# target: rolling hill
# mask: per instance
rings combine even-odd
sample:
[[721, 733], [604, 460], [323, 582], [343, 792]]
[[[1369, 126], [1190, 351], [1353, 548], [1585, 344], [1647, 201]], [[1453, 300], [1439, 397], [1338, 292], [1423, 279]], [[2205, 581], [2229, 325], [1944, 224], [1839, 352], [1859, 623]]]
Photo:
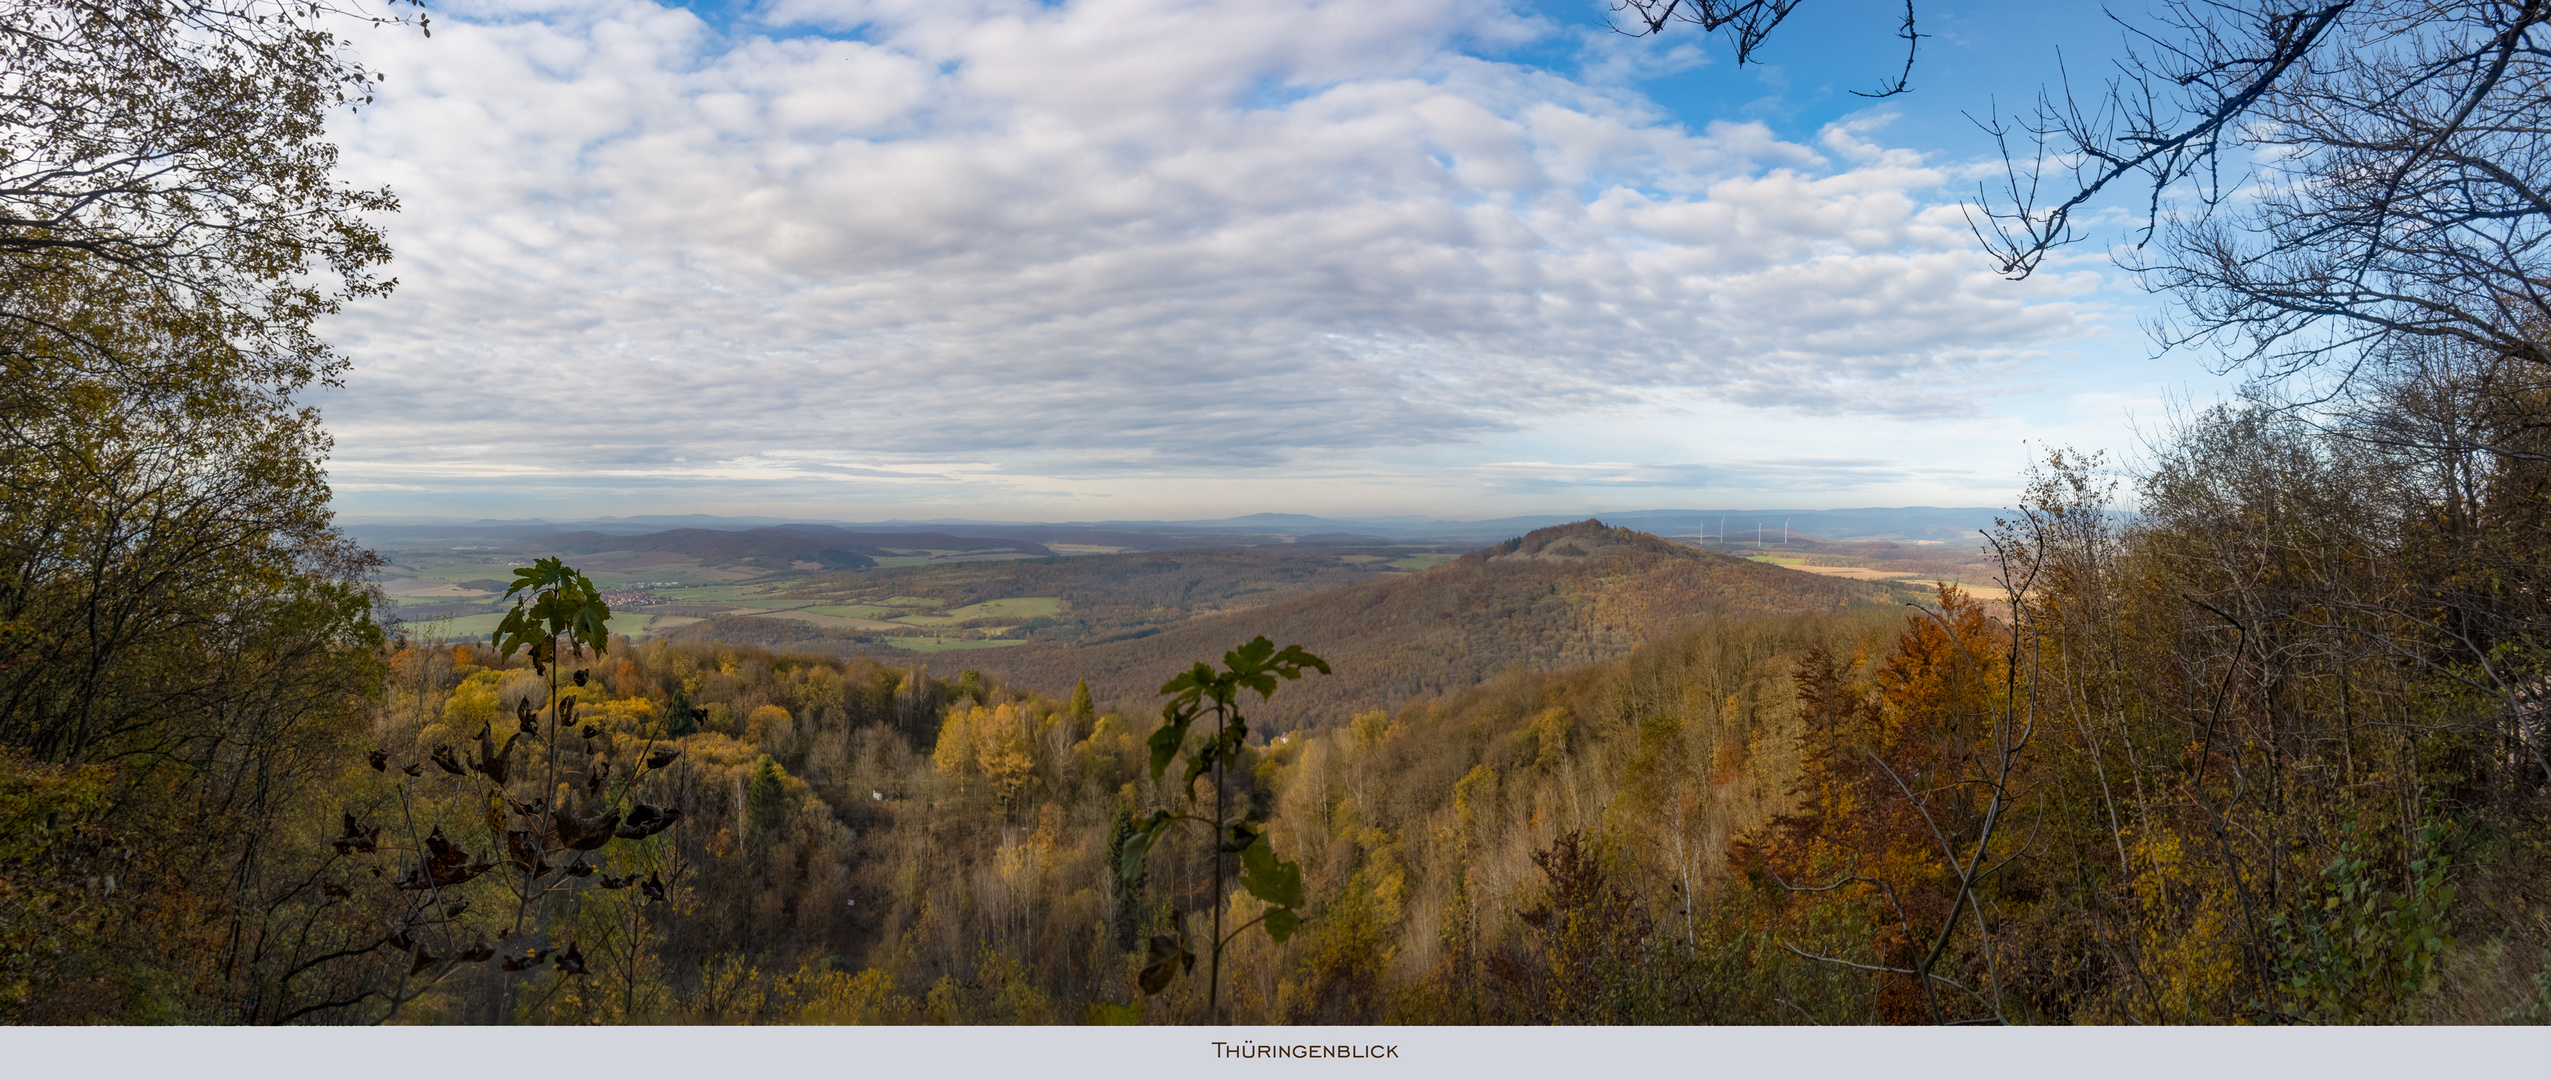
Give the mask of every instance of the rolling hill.
[[1553, 672], [1623, 656], [1644, 639], [1699, 616], [1829, 611], [1893, 601], [1886, 584], [1816, 576], [1680, 545], [1649, 534], [1590, 520], [1538, 530], [1425, 571], [1376, 577], [1242, 611], [1197, 617], [1126, 639], [1074, 646], [1052, 641], [970, 652], [946, 665], [978, 668], [1007, 682], [1059, 693], [1085, 677], [1099, 702], [1132, 712], [1156, 708], [1156, 688], [1176, 671], [1262, 633], [1280, 644], [1300, 644], [1331, 661], [1335, 674], [1288, 685], [1271, 701], [1250, 711], [1260, 731], [1329, 726], [1358, 709], [1394, 707], [1412, 698], [1466, 689], [1511, 668]]

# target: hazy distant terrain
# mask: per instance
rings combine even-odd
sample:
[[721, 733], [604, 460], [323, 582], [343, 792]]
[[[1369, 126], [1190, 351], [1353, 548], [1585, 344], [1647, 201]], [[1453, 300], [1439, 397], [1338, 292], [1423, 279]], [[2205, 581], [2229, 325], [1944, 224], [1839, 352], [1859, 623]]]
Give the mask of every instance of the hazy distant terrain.
[[1420, 572], [1376, 577], [1243, 611], [1205, 615], [1134, 636], [1077, 646], [1058, 641], [965, 656], [963, 663], [1015, 685], [1066, 693], [1076, 679], [1087, 678], [1097, 701], [1135, 711], [1155, 706], [1157, 687], [1175, 672], [1260, 634], [1331, 658], [1336, 673], [1292, 687], [1253, 713], [1264, 731], [1337, 724], [1356, 708], [1397, 708], [1410, 699], [1467, 689], [1509, 670], [1555, 671], [1618, 658], [1651, 637], [1701, 617], [1815, 613], [1894, 604], [1898, 591], [1885, 583], [1817, 576], [1669, 542], [1652, 535], [1590, 521], [1542, 529]]
[[1183, 550], [1172, 555], [1110, 548], [1104, 552], [1011, 538], [959, 536], [936, 531], [854, 532], [817, 524], [735, 530], [678, 529], [623, 537], [589, 530], [472, 544], [411, 542], [404, 548], [381, 543], [389, 563], [379, 576], [394, 616], [420, 635], [460, 638], [492, 631], [512, 567], [562, 554], [613, 595], [615, 630], [639, 638], [719, 618], [717, 636], [773, 647], [844, 653], [995, 647], [1023, 642], [1032, 635], [1075, 641], [1135, 632], [1214, 612], [1237, 610], [1363, 578], [1422, 569], [1459, 553], [1430, 544], [1280, 542]]
[[[1204, 616], [1249, 610], [1312, 593], [1434, 566], [1458, 554], [1429, 546], [1280, 544], [1261, 547], [1124, 553], [969, 563], [947, 562], [815, 575], [771, 587], [755, 601], [765, 606], [678, 630], [685, 640], [731, 640], [783, 651], [885, 654], [896, 650], [1000, 647], [1036, 640], [1067, 644], [1092, 644], [1143, 636]], [[930, 638], [914, 637], [915, 627], [928, 628]]]
[[395, 618], [428, 636], [467, 637], [492, 631], [512, 569], [542, 557], [564, 556], [612, 595], [619, 631], [638, 637], [717, 615], [801, 606], [774, 600], [775, 591], [809, 575], [838, 569], [973, 563], [1052, 556], [1046, 546], [1014, 539], [959, 537], [937, 532], [858, 533], [825, 524], [731, 530], [684, 528], [637, 535], [613, 535], [587, 529], [509, 540], [477, 536], [478, 543], [456, 543], [454, 537], [413, 537], [401, 548], [376, 539], [388, 561], [379, 577]]
[[[1172, 528], [1117, 533], [1063, 526], [1017, 527], [1053, 540], [794, 523], [733, 529], [679, 528], [633, 534], [584, 529], [505, 539], [500, 527], [383, 526], [369, 537], [392, 559], [381, 579], [396, 616], [419, 635], [464, 638], [492, 631], [510, 568], [547, 555], [565, 555], [614, 596], [615, 628], [635, 638], [674, 633], [688, 640], [720, 640], [784, 651], [891, 657], [911, 652], [968, 651], [967, 665], [1028, 676], [1058, 663], [1056, 650], [1110, 649], [1127, 657], [1175, 647], [1212, 655], [1236, 642], [1206, 642], [1232, 628], [1211, 619], [1302, 599], [1321, 592], [1417, 574], [1479, 547], [1469, 542], [1395, 542], [1353, 533], [1266, 534]], [[1988, 582], [1992, 574], [1972, 543], [1937, 540], [1832, 539], [1804, 534], [1794, 527], [1758, 542], [1750, 531], [1725, 540], [1714, 532], [1676, 537], [1666, 548], [1712, 551], [1777, 569], [1750, 590], [1825, 595], [1832, 584], [1784, 576], [1790, 573], [1869, 583]], [[1500, 645], [1467, 660], [1442, 659], [1397, 679], [1398, 693], [1425, 692], [1511, 659]], [[1582, 641], [1531, 654], [1543, 665], [1617, 654], [1622, 645], [1597, 629]], [[1866, 512], [1864, 523], [1911, 525], [1931, 512]], [[1070, 544], [1061, 537], [1190, 544], [1165, 551], [1122, 544]], [[1244, 521], [1300, 526], [1355, 524], [1262, 515]], [[1192, 624], [1195, 629], [1150, 645], [1124, 645]], [[981, 651], [1031, 645], [1028, 654], [994, 660]]]
[[[1356, 709], [1388, 708], [1477, 686], [1508, 672], [1552, 672], [1615, 660], [1653, 637], [1706, 616], [1805, 615], [1930, 601], [1937, 580], [1989, 591], [1993, 573], [1973, 542], [1839, 539], [1803, 535], [1793, 519], [1789, 533], [1667, 537], [1591, 519], [1511, 535], [1494, 544], [1392, 542], [1351, 534], [1128, 533], [1125, 538], [1255, 541], [1159, 551], [1064, 543], [1058, 530], [1041, 539], [805, 524], [614, 534], [591, 528], [476, 544], [395, 549], [382, 586], [414, 635], [462, 640], [492, 631], [509, 567], [562, 553], [610, 592], [615, 630], [628, 635], [925, 665], [942, 679], [969, 668], [1012, 685], [1060, 695], [1085, 678], [1102, 706], [1139, 714], [1156, 708], [1156, 689], [1172, 673], [1260, 634], [1330, 657], [1338, 672], [1282, 695], [1256, 714], [1262, 732], [1336, 724]], [[1922, 514], [1866, 519], [1907, 525]]]
[[1458, 520], [1410, 516], [1344, 518], [1268, 513], [1221, 519], [1182, 521], [1019, 522], [952, 519], [867, 522], [825, 521], [821, 519], [663, 515], [574, 519], [461, 520], [418, 518], [353, 518], [342, 524], [359, 541], [378, 548], [400, 549], [515, 544], [561, 533], [583, 531], [626, 537], [682, 529], [734, 531], [779, 527], [825, 527], [864, 533], [938, 532], [971, 537], [1014, 539], [1075, 548], [1166, 550], [1279, 543], [1400, 542], [1492, 543], [1588, 516], [1663, 536], [1738, 541], [1779, 541], [1784, 532], [1840, 540], [1969, 541], [2007, 510], [1983, 507], [1900, 507], [1817, 510], [1676, 509]]

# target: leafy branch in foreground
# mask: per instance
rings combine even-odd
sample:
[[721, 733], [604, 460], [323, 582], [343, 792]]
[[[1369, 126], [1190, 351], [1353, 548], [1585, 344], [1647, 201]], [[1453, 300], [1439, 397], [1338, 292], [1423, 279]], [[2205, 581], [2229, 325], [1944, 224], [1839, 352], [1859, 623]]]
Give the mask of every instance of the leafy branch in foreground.
[[501, 658], [510, 658], [517, 650], [527, 650], [536, 672], [547, 674], [556, 660], [559, 639], [565, 638], [572, 656], [590, 648], [597, 656], [607, 650], [609, 609], [592, 581], [557, 557], [538, 559], [532, 567], [515, 569], [516, 578], [503, 596], [515, 602], [491, 638]]
[[[372, 750], [368, 765], [391, 779], [406, 845], [383, 840], [383, 825], [364, 823], [351, 808], [343, 814], [344, 835], [333, 842], [340, 856], [389, 854], [402, 871], [392, 879], [376, 863], [374, 875], [397, 895], [391, 933], [366, 951], [386, 944], [409, 957], [395, 988], [386, 992], [392, 1020], [404, 1006], [469, 966], [497, 960], [507, 995], [545, 965], [558, 974], [538, 999], [544, 1002], [589, 968], [580, 941], [557, 948], [546, 910], [554, 899], [586, 899], [592, 890], [628, 890], [612, 923], [634, 951], [646, 925], [638, 909], [662, 901], [682, 870], [664, 844], [647, 842], [682, 819], [681, 809], [639, 801], [639, 788], [682, 753], [650, 736], [630, 741], [616, 738], [609, 720], [577, 720], [578, 692], [592, 683], [588, 669], [562, 673], [560, 664], [608, 649], [610, 610], [588, 578], [553, 557], [519, 569], [507, 596], [516, 602], [492, 638], [501, 658], [526, 650], [537, 672], [546, 675], [545, 701], [529, 696], [514, 702], [515, 729], [497, 740], [493, 722], [482, 722], [472, 755], [444, 743], [418, 761], [394, 769], [387, 749]], [[446, 787], [445, 800], [478, 807], [487, 857], [466, 846], [472, 828], [455, 821], [450, 836], [441, 823], [421, 837], [417, 809], [429, 786]], [[500, 880], [513, 897], [511, 921], [464, 921], [473, 897]], [[544, 771], [513, 765], [515, 746], [525, 740], [547, 747]], [[602, 850], [614, 840], [628, 841], [609, 854]]]
[[[1210, 773], [1213, 783], [1213, 810], [1210, 818], [1159, 810], [1138, 823], [1122, 843], [1118, 871], [1129, 885], [1142, 879], [1149, 849], [1176, 824], [1186, 822], [1208, 826], [1215, 839], [1212, 863], [1214, 909], [1208, 977], [1208, 1017], [1218, 1016], [1219, 969], [1224, 947], [1252, 926], [1261, 925], [1279, 945], [1300, 925], [1305, 899], [1302, 872], [1297, 861], [1277, 861], [1259, 820], [1252, 816], [1227, 817], [1225, 777], [1245, 746], [1248, 729], [1239, 701], [1242, 690], [1255, 690], [1263, 700], [1271, 698], [1283, 680], [1297, 680], [1307, 668], [1331, 674], [1329, 663], [1293, 644], [1279, 651], [1267, 637], [1259, 636], [1224, 655], [1222, 670], [1202, 661], [1165, 683], [1159, 692], [1172, 698], [1163, 706], [1163, 723], [1149, 740], [1151, 776], [1159, 782], [1174, 759], [1184, 754], [1186, 769], [1181, 786], [1194, 803], [1194, 781]], [[1145, 993], [1158, 993], [1181, 971], [1191, 971], [1198, 957], [1182, 921], [1176, 933], [1151, 937], [1139, 982]], [[1270, 906], [1264, 913], [1225, 934], [1222, 927], [1224, 855], [1241, 856], [1240, 887]], [[1192, 748], [1188, 739], [1196, 721], [1210, 715], [1215, 726]]]

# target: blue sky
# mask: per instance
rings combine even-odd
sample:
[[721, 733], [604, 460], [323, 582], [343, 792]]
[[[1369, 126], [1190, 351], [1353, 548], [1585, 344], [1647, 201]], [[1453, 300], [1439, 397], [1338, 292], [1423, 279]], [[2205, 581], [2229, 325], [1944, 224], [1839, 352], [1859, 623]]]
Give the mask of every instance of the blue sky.
[[1900, 64], [1899, 7], [1809, 0], [1748, 67], [1689, 26], [1649, 40], [1611, 34], [1602, 3], [1426, 0], [800, 0], [687, 8], [636, 0], [467, 0], [438, 5], [435, 36], [358, 30], [357, 47], [388, 78], [376, 104], [336, 125], [350, 179], [396, 189], [397, 295], [354, 307], [326, 328], [356, 364], [344, 387], [317, 396], [338, 439], [331, 475], [346, 515], [538, 516], [673, 513], [1102, 520], [1277, 512], [1475, 517], [1646, 508], [2002, 504], [2037, 444], [2130, 450], [2178, 399], [2226, 392], [2203, 355], [2152, 356], [2137, 323], [2159, 311], [2092, 243], [2021, 284], [1998, 280], [1968, 235], [1961, 205], [1999, 163], [1964, 114], [2026, 105], [2057, 65], [2096, 75], [2118, 34], [2087, 4], [1925, 4], [1912, 94], [1860, 99]]

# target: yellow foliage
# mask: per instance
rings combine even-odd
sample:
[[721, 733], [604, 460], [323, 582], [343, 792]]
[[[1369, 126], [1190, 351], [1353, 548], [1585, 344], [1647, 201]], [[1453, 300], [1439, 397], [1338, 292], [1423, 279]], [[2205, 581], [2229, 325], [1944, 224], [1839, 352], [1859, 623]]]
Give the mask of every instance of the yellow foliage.
[[989, 709], [979, 705], [966, 709], [951, 708], [942, 726], [932, 757], [935, 768], [948, 775], [975, 775], [986, 779], [1004, 805], [1014, 800], [1034, 779], [1035, 764], [1031, 752], [1033, 718], [1016, 705], [1005, 704]]
[[1271, 743], [1260, 755], [1254, 772], [1258, 785], [1271, 793], [1281, 796], [1287, 779], [1294, 771], [1291, 767], [1301, 758], [1309, 739], [1306, 735], [1297, 733], [1290, 736], [1279, 736], [1280, 741]]
[[475, 669], [454, 688], [442, 709], [441, 722], [446, 732], [458, 733], [450, 737], [462, 737], [474, 732], [482, 725], [493, 723], [500, 715], [499, 686], [506, 673], [504, 669]]
[[1123, 717], [1110, 712], [1099, 717], [1090, 734], [1072, 749], [1074, 769], [1082, 776], [1125, 774], [1133, 771], [1141, 759], [1141, 745]]
[[2215, 1020], [2239, 1014], [2227, 1006], [2237, 1001], [2245, 979], [2240, 963], [2237, 898], [2220, 878], [2189, 863], [2181, 836], [2165, 829], [2132, 833], [2129, 851], [2140, 868], [2131, 881], [2140, 916], [2140, 940], [2152, 1009], [2161, 1017], [2184, 1022]]
[[599, 725], [607, 731], [641, 733], [650, 732], [652, 724], [660, 718], [659, 708], [654, 701], [643, 698], [626, 698], [581, 704], [577, 710], [577, 717], [581, 722]]
[[978, 706], [971, 709], [951, 708], [942, 721], [932, 755], [932, 763], [940, 773], [953, 776], [964, 774], [972, 763], [976, 738], [975, 729], [985, 710]]
[[720, 733], [710, 732], [690, 736], [683, 740], [685, 757], [695, 769], [747, 770], [762, 757], [759, 749]]
[[1376, 710], [1354, 714], [1351, 719], [1350, 728], [1356, 746], [1360, 749], [1368, 749], [1378, 744], [1387, 736], [1390, 726], [1390, 718], [1387, 712]]
[[799, 1023], [841, 1025], [895, 1025], [912, 1023], [918, 1008], [913, 998], [896, 993], [893, 977], [885, 970], [871, 967], [855, 975], [834, 971], [823, 972], [803, 981], [801, 990], [806, 1004], [795, 1019]]
[[923, 1022], [932, 1025], [950, 1026], [968, 1023], [961, 989], [952, 975], [942, 975], [926, 994], [923, 1005]]
[[1547, 771], [1556, 769], [1565, 759], [1569, 737], [1574, 725], [1572, 712], [1564, 707], [1553, 707], [1542, 712], [1531, 722], [1530, 729], [1537, 739], [1538, 753], [1535, 763], [1537, 768]]
[[767, 985], [758, 968], [740, 955], [730, 953], [718, 957], [703, 966], [699, 990], [685, 1002], [693, 1016], [701, 1022], [712, 1024], [749, 1024], [760, 1017], [768, 996]]
[[747, 717], [743, 735], [744, 741], [774, 753], [784, 753], [794, 745], [794, 721], [788, 710], [782, 706], [766, 704], [756, 708]]
[[1494, 800], [1499, 776], [1495, 769], [1483, 763], [1473, 767], [1454, 787], [1452, 797], [1452, 809], [1460, 836], [1467, 838], [1477, 826], [1477, 805], [1484, 800]]

